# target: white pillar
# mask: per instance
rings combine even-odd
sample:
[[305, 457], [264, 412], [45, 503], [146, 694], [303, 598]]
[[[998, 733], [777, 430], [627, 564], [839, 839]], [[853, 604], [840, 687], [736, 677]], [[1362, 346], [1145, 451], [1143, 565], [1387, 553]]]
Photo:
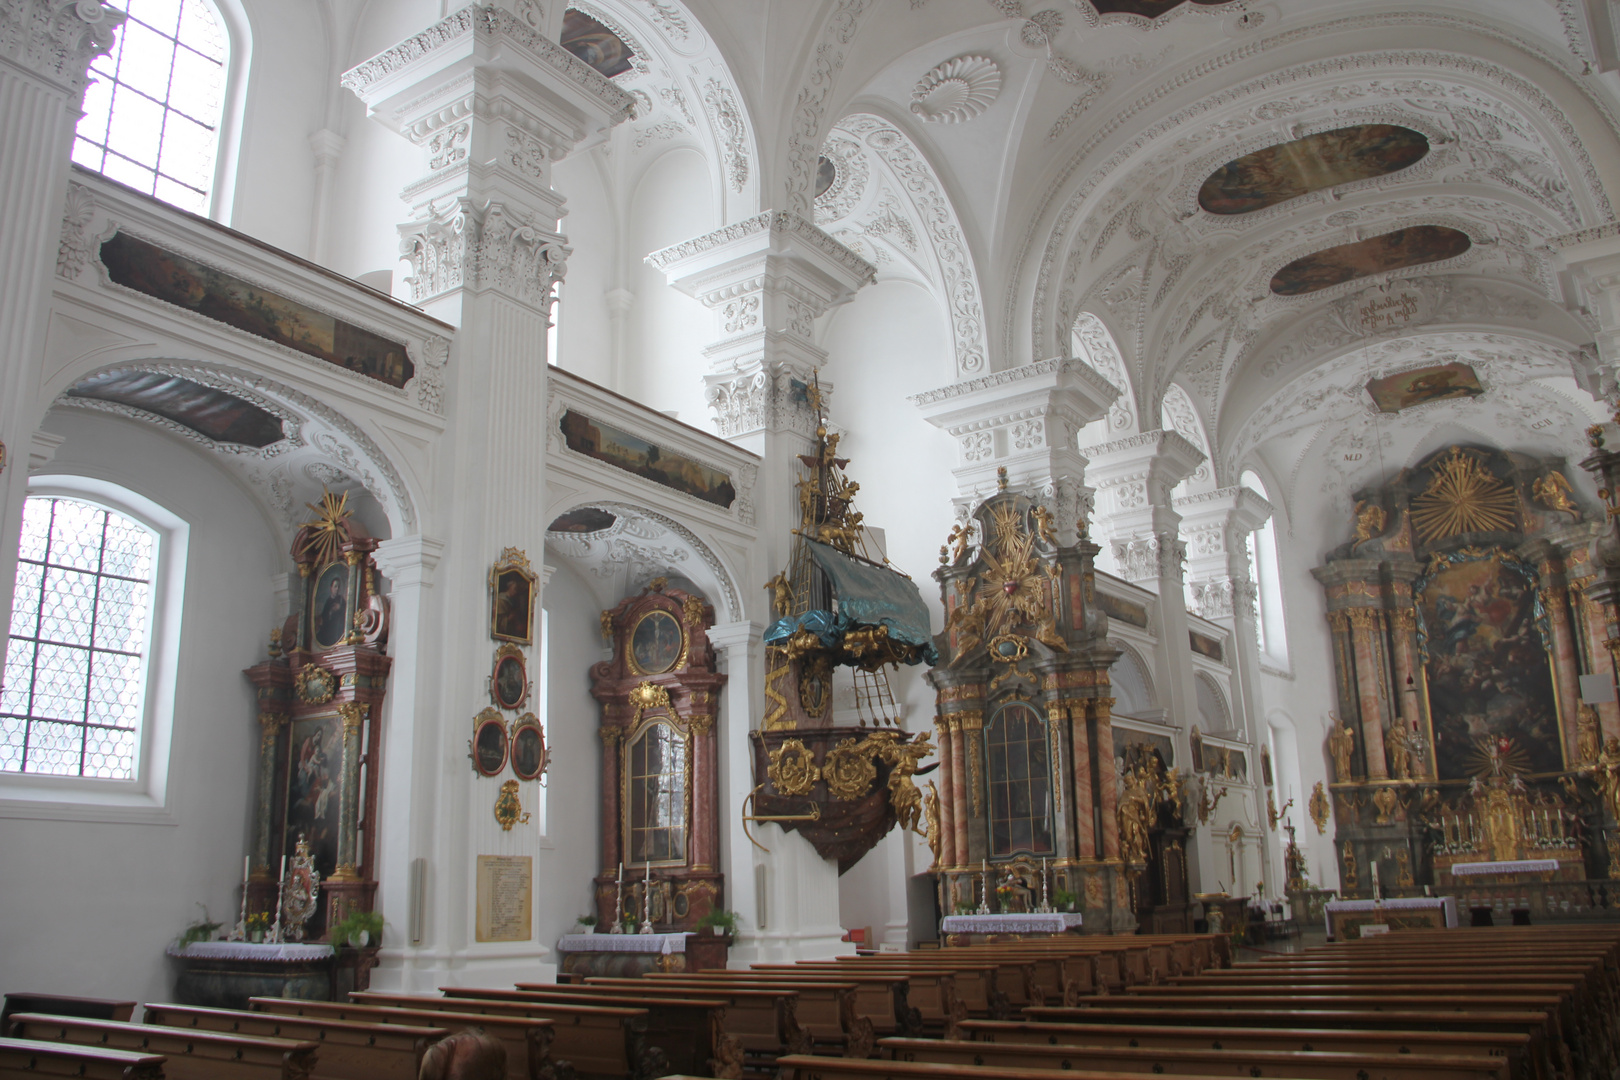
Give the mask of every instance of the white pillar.
[[[56, 270], [70, 168], [70, 152], [90, 60], [110, 49], [123, 14], [91, 0], [66, 5], [59, 0], [0, 0], [0, 285], [0, 497], [0, 606], [0, 625], [9, 625], [16, 556], [32, 443], [49, 403], [36, 401], [53, 278]], [[0, 662], [4, 658], [5, 644], [0, 640]]]
[[[632, 111], [633, 98], [568, 53], [518, 14], [503, 7], [466, 7], [348, 72], [341, 83], [367, 103], [368, 115], [421, 148], [424, 173], [401, 192], [412, 218], [399, 227], [402, 257], [412, 262], [412, 300], [437, 317], [460, 325], [446, 386], [454, 411], [440, 465], [443, 487], [460, 495], [433, 525], [447, 540], [440, 577], [447, 588], [433, 625], [438, 648], [427, 650], [443, 679], [434, 698], [421, 697], [410, 722], [423, 757], [402, 816], [385, 822], [388, 830], [404, 830], [431, 865], [427, 889], [432, 945], [411, 957], [417, 980], [499, 985], [540, 972], [562, 915], [544, 911], [529, 942], [475, 942], [476, 856], [529, 856], [536, 878], [551, 871], [536, 827], [501, 829], [492, 812], [503, 778], [474, 776], [465, 758], [472, 717], [489, 702], [486, 683], [495, 645], [489, 633], [489, 569], [509, 548], [540, 564], [545, 542], [546, 344], [553, 287], [563, 277], [569, 248], [557, 230], [564, 198], [550, 187], [552, 164], [574, 150], [598, 142]], [[540, 585], [536, 584], [534, 644], [524, 649], [531, 672], [538, 670]], [[531, 785], [519, 791], [526, 804], [537, 798]]]

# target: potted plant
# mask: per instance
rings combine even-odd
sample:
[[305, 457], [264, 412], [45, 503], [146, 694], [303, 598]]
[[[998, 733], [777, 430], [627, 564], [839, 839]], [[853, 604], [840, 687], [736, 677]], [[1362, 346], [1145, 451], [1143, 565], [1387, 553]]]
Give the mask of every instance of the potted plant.
[[379, 942], [383, 930], [384, 920], [379, 912], [354, 910], [329, 930], [329, 941], [335, 947], [341, 947], [346, 944], [356, 947], [364, 947], [374, 942]]
[[584, 932], [588, 934], [595, 933], [595, 928], [598, 920], [594, 914], [585, 914], [577, 917], [576, 922], [579, 926], [584, 928]]
[[245, 926], [249, 941], [253, 943], [262, 943], [273, 922], [270, 912], [253, 912], [246, 917]]
[[1055, 909], [1060, 912], [1074, 912], [1077, 899], [1076, 893], [1061, 889], [1053, 891], [1052, 902]]
[[715, 908], [704, 914], [696, 924], [696, 933], [686, 939], [687, 967], [689, 971], [720, 970], [726, 968], [728, 952], [736, 931], [738, 919], [735, 913], [728, 910]]

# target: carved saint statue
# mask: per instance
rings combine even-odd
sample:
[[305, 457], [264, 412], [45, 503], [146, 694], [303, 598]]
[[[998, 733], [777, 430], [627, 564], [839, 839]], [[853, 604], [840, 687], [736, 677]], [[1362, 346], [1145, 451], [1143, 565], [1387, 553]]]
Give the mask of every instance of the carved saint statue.
[[1336, 778], [1340, 782], [1350, 782], [1353, 778], [1351, 768], [1352, 756], [1355, 740], [1353, 730], [1347, 723], [1342, 722], [1330, 729], [1329, 741], [1329, 750], [1334, 762]]
[[1536, 500], [1549, 509], [1570, 514], [1578, 521], [1581, 515], [1579, 507], [1573, 500], [1569, 483], [1562, 473], [1552, 469], [1545, 477], [1535, 479], [1532, 483], [1532, 495]]
[[940, 865], [943, 838], [941, 822], [940, 797], [935, 783], [931, 779], [928, 783], [928, 790], [924, 797], [924, 815], [926, 823], [926, 836], [935, 866]]
[[1576, 755], [1578, 764], [1592, 764], [1598, 761], [1601, 751], [1601, 735], [1598, 718], [1595, 710], [1592, 706], [1583, 704], [1579, 707], [1577, 724]]
[[1387, 515], [1382, 506], [1371, 500], [1357, 503], [1355, 510], [1355, 524], [1352, 550], [1364, 543], [1382, 534], [1385, 530], [1387, 523]]
[[767, 582], [765, 587], [771, 591], [773, 609], [777, 616], [784, 617], [792, 614], [793, 600], [792, 589], [784, 572], [778, 574]]
[[1411, 752], [1408, 731], [1400, 722], [1396, 720], [1385, 734], [1385, 740], [1391, 778], [1399, 780], [1411, 780]]
[[1056, 547], [1057, 543], [1054, 526], [1054, 519], [1051, 513], [1045, 506], [1037, 505], [1030, 511], [1036, 535], [1039, 542], [1045, 545]]
[[1127, 875], [1133, 872], [1129, 869], [1133, 864], [1139, 868], [1147, 862], [1149, 843], [1150, 805], [1143, 779], [1138, 770], [1133, 770], [1124, 777], [1124, 789], [1120, 797], [1117, 813], [1120, 856], [1127, 866]]
[[1351, 842], [1346, 840], [1342, 850], [1343, 868], [1341, 876], [1341, 886], [1346, 891], [1358, 889], [1359, 883], [1357, 865], [1353, 848]]

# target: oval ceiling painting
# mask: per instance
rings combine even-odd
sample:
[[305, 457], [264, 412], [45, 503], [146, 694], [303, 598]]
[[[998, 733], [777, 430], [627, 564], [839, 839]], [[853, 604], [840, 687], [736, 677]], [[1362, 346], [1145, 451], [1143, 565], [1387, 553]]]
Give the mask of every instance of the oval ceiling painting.
[[560, 43], [563, 48], [585, 62], [604, 76], [611, 78], [631, 69], [635, 53], [618, 35], [597, 20], [576, 9], [571, 8], [565, 11]]
[[1093, 5], [1099, 14], [1121, 13], [1138, 15], [1150, 18], [1156, 18], [1189, 1], [1196, 8], [1221, 7], [1233, 0], [1092, 0]]
[[1319, 133], [1262, 149], [1225, 164], [1205, 180], [1197, 196], [1200, 207], [1213, 214], [1234, 215], [1256, 211], [1321, 189], [1392, 173], [1411, 166], [1428, 154], [1429, 141], [1422, 133], [1395, 125], [1371, 124], [1352, 126]]
[[1318, 291], [1352, 280], [1388, 271], [1450, 259], [1465, 253], [1471, 246], [1471, 239], [1462, 231], [1442, 226], [1424, 225], [1394, 231], [1366, 239], [1322, 250], [1293, 261], [1280, 269], [1270, 282], [1270, 291], [1281, 296], [1298, 296]]

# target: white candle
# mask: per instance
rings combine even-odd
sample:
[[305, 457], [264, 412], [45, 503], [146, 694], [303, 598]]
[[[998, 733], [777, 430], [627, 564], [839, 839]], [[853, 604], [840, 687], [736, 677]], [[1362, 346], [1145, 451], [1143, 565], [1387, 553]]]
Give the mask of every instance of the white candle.
[[244, 885], [248, 882], [250, 874], [250, 859], [248, 856], [244, 856]]
[[618, 866], [618, 874], [617, 881], [622, 884], [623, 876], [623, 862], [621, 861]]

